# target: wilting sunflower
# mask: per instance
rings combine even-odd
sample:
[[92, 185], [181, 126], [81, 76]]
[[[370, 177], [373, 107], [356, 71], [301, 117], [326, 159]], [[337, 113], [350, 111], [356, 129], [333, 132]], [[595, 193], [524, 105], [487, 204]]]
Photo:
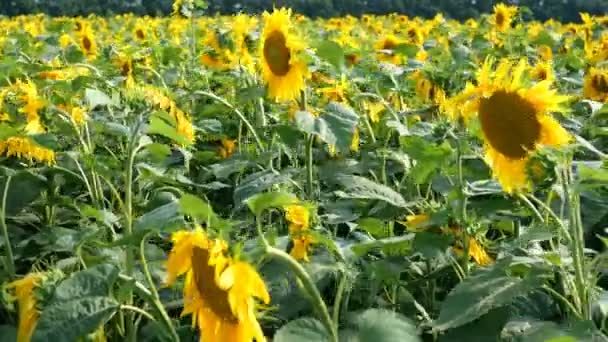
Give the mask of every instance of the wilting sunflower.
[[584, 80], [583, 93], [584, 97], [592, 100], [604, 102], [608, 102], [608, 71], [591, 67], [587, 73]]
[[261, 42], [260, 53], [260, 57], [262, 68], [262, 74], [265, 82], [268, 86], [268, 92], [270, 97], [278, 101], [287, 101], [296, 99], [304, 88], [305, 84], [305, 75], [307, 71], [306, 65], [298, 56], [305, 46], [294, 35], [289, 32], [291, 25], [291, 10], [283, 8], [284, 9], [275, 9], [272, 14], [266, 12], [263, 14], [264, 26]]
[[529, 189], [531, 184], [526, 174], [526, 164], [532, 152], [543, 145], [556, 146], [567, 144], [571, 138], [567, 131], [548, 113], [562, 110], [561, 104], [568, 97], [559, 95], [551, 88], [551, 81], [541, 81], [529, 87], [524, 86], [523, 75], [528, 67], [524, 60], [515, 65], [507, 61], [500, 62], [495, 71], [492, 71], [494, 63], [488, 58], [477, 75], [477, 86], [468, 83], [463, 93], [457, 96], [457, 101], [451, 103], [462, 109], [462, 114], [466, 117], [478, 116], [484, 141], [485, 159], [505, 191], [512, 193]]
[[7, 287], [9, 290], [13, 290], [18, 304], [19, 316], [17, 338], [17, 342], [28, 342], [30, 341], [39, 317], [39, 313], [37, 307], [37, 301], [35, 291], [44, 277], [44, 273], [31, 273], [20, 279], [9, 283]]
[[167, 286], [171, 286], [179, 275], [186, 274], [183, 290], [184, 302], [183, 315], [191, 314], [193, 323], [199, 327], [201, 341], [250, 342], [254, 339], [258, 342], [265, 342], [265, 337], [257, 320], [254, 297], [267, 304], [271, 301], [264, 282], [255, 269], [249, 263], [234, 260], [229, 254], [227, 242], [217, 239], [209, 239], [201, 227], [191, 231], [181, 230], [172, 235], [173, 247], [166, 263], [168, 278], [166, 282]]
[[21, 159], [25, 159], [31, 162], [39, 162], [51, 165], [55, 163], [55, 155], [54, 151], [40, 145], [39, 145], [30, 138], [26, 137], [13, 136], [4, 140], [0, 140], [0, 155], [4, 155], [7, 157], [15, 157]]
[[511, 28], [511, 24], [515, 15], [516, 15], [518, 10], [516, 6], [508, 6], [502, 3], [501, 3], [494, 6], [494, 12], [491, 18], [491, 22], [494, 24], [495, 28], [499, 31], [505, 31]]
[[220, 142], [221, 145], [218, 150], [218, 154], [222, 159], [226, 159], [228, 158], [235, 152], [236, 148], [236, 140], [230, 139], [221, 139]]

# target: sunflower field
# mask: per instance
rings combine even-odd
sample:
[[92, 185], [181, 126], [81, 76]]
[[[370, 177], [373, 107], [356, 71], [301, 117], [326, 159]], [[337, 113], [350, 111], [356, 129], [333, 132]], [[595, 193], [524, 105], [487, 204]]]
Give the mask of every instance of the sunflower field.
[[129, 341], [278, 342], [553, 341], [608, 341], [608, 104], [608, 18], [581, 13], [579, 23], [525, 21], [519, 7], [497, 4], [492, 13], [462, 22], [438, 14], [430, 20], [401, 14], [311, 19], [282, 7], [260, 15], [206, 16], [202, 1], [176, 0], [171, 16], [50, 17], [42, 15], [0, 17], [0, 285], [0, 341]]

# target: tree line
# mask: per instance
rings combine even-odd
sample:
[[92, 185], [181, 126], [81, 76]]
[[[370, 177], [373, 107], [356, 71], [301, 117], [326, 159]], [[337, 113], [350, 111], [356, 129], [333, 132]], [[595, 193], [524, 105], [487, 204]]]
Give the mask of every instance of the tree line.
[[[483, 13], [491, 12], [493, 5], [501, 1], [491, 0], [207, 0], [209, 14], [229, 14], [241, 12], [250, 13], [257, 13], [277, 7], [290, 7], [295, 11], [311, 17], [330, 17], [350, 14], [356, 16], [367, 13], [375, 14], [402, 13], [412, 16], [431, 17], [440, 11], [447, 17], [461, 20], [478, 16]], [[85, 16], [90, 14], [109, 15], [121, 13], [133, 13], [137, 15], [168, 15], [171, 11], [173, 0], [5, 0], [0, 3], [0, 15], [12, 16], [21, 14], [44, 13], [53, 16]], [[579, 12], [587, 12], [600, 15], [608, 13], [608, 0], [509, 0], [505, 1], [527, 7], [530, 11], [525, 12], [527, 17], [542, 20], [553, 18], [566, 22], [579, 21]]]

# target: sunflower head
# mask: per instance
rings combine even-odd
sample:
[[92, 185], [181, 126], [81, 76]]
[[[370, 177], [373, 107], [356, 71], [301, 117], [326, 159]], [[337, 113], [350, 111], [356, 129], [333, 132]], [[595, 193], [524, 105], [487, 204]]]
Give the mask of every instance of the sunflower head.
[[225, 241], [217, 239], [209, 239], [200, 227], [193, 231], [183, 230], [172, 234], [173, 247], [166, 263], [168, 277], [166, 282], [167, 286], [173, 284], [178, 276], [185, 274], [184, 291], [184, 307], [182, 315], [192, 314], [193, 324], [199, 327], [201, 340], [208, 341], [249, 341], [254, 340], [264, 342], [265, 337], [255, 315], [255, 297], [268, 304], [270, 298], [264, 282], [255, 269], [246, 262], [234, 260], [228, 250], [228, 245]]
[[591, 67], [587, 73], [584, 79], [583, 91], [583, 95], [587, 98], [597, 101], [604, 102], [608, 102], [608, 69], [600, 69]]
[[530, 157], [531, 153], [543, 145], [558, 146], [565, 144], [570, 140], [570, 136], [549, 113], [562, 110], [561, 104], [568, 97], [558, 95], [555, 90], [550, 89], [551, 82], [546, 80], [528, 86], [523, 76], [528, 67], [524, 60], [515, 65], [508, 61], [502, 61], [494, 68], [493, 60], [487, 59], [478, 74], [476, 86], [469, 84], [461, 96], [461, 102], [454, 103], [468, 112], [468, 117], [478, 117], [483, 137], [486, 161], [492, 170], [494, 175], [508, 193], [530, 189], [531, 182], [526, 173], [526, 164]]
[[536, 81], [548, 81], [553, 82], [555, 79], [555, 75], [553, 71], [552, 63], [548, 62], [539, 62], [534, 66], [530, 72], [531, 78]]
[[272, 14], [265, 12], [263, 15], [264, 26], [260, 43], [260, 59], [262, 70], [262, 75], [268, 87], [268, 93], [270, 97], [278, 101], [287, 101], [296, 99], [304, 88], [306, 69], [306, 64], [298, 57], [304, 46], [290, 31], [292, 25], [291, 20], [291, 10], [283, 8], [281, 9], [275, 9]]
[[511, 28], [511, 25], [514, 17], [517, 13], [518, 9], [514, 6], [508, 6], [502, 3], [501, 3], [494, 6], [494, 12], [491, 20], [495, 27], [499, 31], [505, 31]]

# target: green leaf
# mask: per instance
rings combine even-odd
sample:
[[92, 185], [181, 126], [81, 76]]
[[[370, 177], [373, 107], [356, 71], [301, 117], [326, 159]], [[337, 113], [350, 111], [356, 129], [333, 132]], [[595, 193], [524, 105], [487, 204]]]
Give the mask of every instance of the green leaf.
[[331, 341], [331, 337], [327, 332], [325, 328], [318, 320], [311, 318], [300, 318], [289, 322], [280, 328], [276, 333], [273, 340], [275, 342], [308, 342], [313, 341], [318, 342]]
[[100, 326], [109, 320], [117, 311], [120, 304], [113, 299], [106, 297], [94, 296], [96, 297], [86, 297], [63, 302], [44, 308], [41, 314], [31, 341], [36, 342], [59, 341], [66, 342], [76, 341], [85, 335], [93, 332]]
[[432, 258], [437, 257], [443, 253], [449, 247], [451, 242], [453, 241], [453, 237], [446, 235], [437, 234], [429, 232], [420, 232], [416, 234], [413, 242], [413, 246], [414, 252], [420, 253], [425, 257], [429, 259]]
[[16, 327], [8, 325], [0, 325], [0, 342], [13, 342], [17, 340], [17, 331]]
[[324, 142], [331, 145], [335, 145], [341, 150], [347, 150], [350, 146], [355, 129], [359, 121], [359, 116], [351, 109], [341, 104], [334, 102], [330, 102], [321, 116], [317, 117], [308, 112], [299, 111], [295, 113], [296, 127], [301, 131], [308, 134], [315, 134]]
[[364, 230], [376, 238], [383, 238], [388, 237], [388, 230], [386, 222], [376, 218], [370, 217], [362, 218], [357, 222], [358, 228]]
[[247, 199], [245, 202], [253, 213], [257, 216], [261, 214], [265, 210], [273, 208], [281, 208], [288, 205], [296, 203], [298, 201], [297, 197], [293, 194], [285, 192], [271, 192], [269, 193], [264, 193], [255, 195]]
[[340, 333], [342, 340], [347, 341], [370, 342], [417, 342], [422, 341], [417, 332], [416, 327], [409, 319], [402, 315], [392, 311], [380, 309], [369, 309], [356, 315], [353, 319], [348, 322], [350, 327], [345, 331]]
[[405, 208], [410, 206], [399, 193], [388, 187], [363, 177], [351, 175], [342, 175], [338, 177], [338, 181], [345, 187], [345, 191], [337, 191], [335, 192], [338, 197], [345, 198], [359, 199], [384, 201], [394, 206]]
[[[13, 175], [8, 191], [7, 197], [6, 210], [7, 215], [11, 216], [17, 214], [28, 205], [37, 199], [45, 187], [47, 181], [43, 176], [35, 174], [29, 171], [19, 171]], [[0, 194], [3, 194], [6, 183], [6, 177], [2, 177], [0, 180]]]
[[403, 149], [411, 158], [416, 160], [416, 164], [412, 169], [410, 173], [415, 184], [422, 184], [428, 181], [432, 174], [442, 167], [448, 160], [452, 154], [452, 150], [447, 142], [440, 145], [430, 143], [421, 137], [413, 136], [407, 136], [401, 138]]
[[108, 95], [101, 91], [96, 89], [87, 88], [85, 91], [85, 98], [88, 104], [89, 109], [92, 110], [99, 106], [107, 106], [113, 104], [113, 101]]
[[320, 58], [325, 60], [331, 64], [337, 69], [340, 70], [344, 67], [345, 61], [345, 55], [343, 50], [341, 46], [337, 43], [333, 41], [327, 40], [322, 40], [321, 43], [316, 46], [316, 53]]
[[409, 58], [414, 58], [418, 51], [419, 50], [417, 46], [412, 44], [401, 44], [397, 46], [396, 46], [394, 50], [395, 53], [403, 55]]
[[512, 303], [514, 299], [541, 286], [544, 281], [541, 273], [533, 272], [522, 278], [507, 276], [504, 263], [495, 265], [492, 269], [467, 278], [453, 289], [442, 304], [438, 319], [434, 323], [434, 329], [440, 331], [458, 327], [477, 319], [493, 309]]
[[174, 200], [166, 204], [162, 205], [147, 212], [138, 218], [134, 224], [134, 230], [161, 231], [170, 231], [183, 225], [184, 221], [180, 211], [180, 204]]
[[415, 234], [408, 234], [406, 235], [400, 236], [376, 240], [351, 245], [350, 248], [357, 256], [362, 256], [373, 250], [378, 249], [390, 255], [405, 255], [411, 248]]
[[190, 144], [186, 137], [179, 132], [177, 130], [174, 123], [171, 125], [165, 120], [158, 115], [153, 115], [150, 119], [150, 124], [148, 128], [148, 133], [153, 134], [158, 134], [170, 139], [182, 145], [186, 145]]
[[229, 227], [229, 223], [218, 216], [214, 211], [210, 204], [196, 196], [189, 194], [183, 194], [179, 201], [179, 211], [184, 215], [190, 216], [201, 222], [205, 222], [218, 229], [224, 229]]
[[97, 296], [102, 297], [108, 295], [112, 286], [118, 275], [119, 270], [116, 266], [108, 264], [101, 264], [85, 270], [74, 273], [67, 279], [64, 280], [55, 288], [51, 304], [61, 304], [62, 302], [86, 297], [93, 297]]
[[233, 195], [233, 199], [236, 206], [240, 206], [249, 198], [255, 195], [266, 191], [275, 185], [287, 182], [291, 177], [287, 174], [279, 173], [273, 170], [267, 170], [254, 173], [244, 178], [236, 188]]
[[10, 137], [18, 135], [19, 131], [15, 128], [5, 123], [0, 123], [0, 140], [4, 140], [10, 138]]

